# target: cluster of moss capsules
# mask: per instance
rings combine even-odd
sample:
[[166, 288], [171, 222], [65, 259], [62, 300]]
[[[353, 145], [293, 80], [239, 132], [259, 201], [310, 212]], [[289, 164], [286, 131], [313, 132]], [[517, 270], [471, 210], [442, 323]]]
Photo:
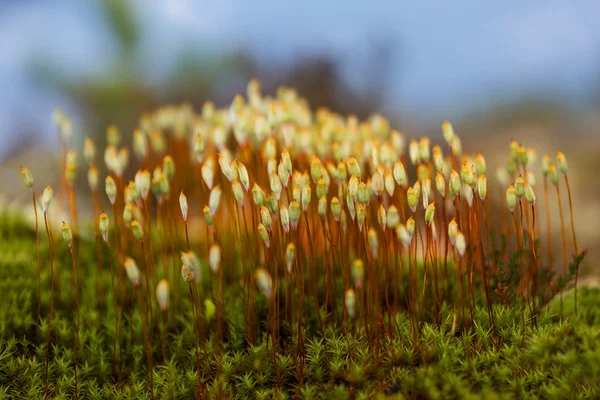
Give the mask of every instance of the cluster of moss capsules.
[[[429, 138], [408, 141], [379, 114], [364, 121], [321, 108], [314, 113], [294, 89], [280, 88], [275, 97], [262, 96], [258, 81], [249, 82], [246, 98], [237, 95], [229, 107], [218, 109], [208, 101], [197, 115], [189, 104], [167, 106], [142, 116], [131, 140], [135, 166], [116, 126], [107, 128], [103, 165], [98, 164], [93, 139], [85, 138], [83, 152], [93, 204], [97, 294], [104, 309], [112, 308], [114, 316], [113, 371], [116, 380], [122, 372], [124, 324], [136, 311], [141, 319], [150, 393], [153, 397], [153, 361], [168, 359], [168, 335], [178, 329], [177, 317], [188, 298], [192, 307], [198, 398], [207, 392], [202, 382], [202, 362], [211, 331], [216, 342], [214, 357], [223, 357], [232, 329], [225, 289], [243, 306], [243, 337], [248, 346], [267, 340], [275, 363], [279, 354], [293, 354], [300, 388], [304, 381], [305, 337], [323, 336], [331, 329], [343, 331], [347, 341], [363, 337], [376, 348], [401, 335], [417, 346], [425, 324], [444, 325], [449, 318], [451, 331], [458, 334], [475, 329], [476, 305], [485, 304], [489, 326], [497, 340], [494, 308], [520, 306], [523, 341], [529, 320], [534, 330], [540, 309], [578, 277], [578, 268], [585, 252], [578, 253], [565, 155], [558, 151], [555, 165], [547, 154], [542, 158], [547, 242], [543, 241], [536, 192], [537, 157], [535, 150], [511, 141], [508, 166], [497, 169], [497, 197], [488, 195], [487, 167], [483, 155], [463, 154], [461, 140], [447, 121], [442, 124], [443, 144], [431, 146]], [[59, 109], [53, 115], [60, 136], [61, 180], [59, 191], [67, 196], [69, 221], [62, 226], [63, 243], [56, 243], [48, 221], [54, 197], [52, 187], [46, 187], [40, 200], [50, 247], [49, 264], [53, 269], [53, 246], [68, 246], [71, 254], [74, 285], [66, 290], [77, 292], [78, 249], [80, 237], [75, 186], [79, 153], [71, 148], [73, 125]], [[551, 246], [548, 180], [555, 186], [560, 208], [563, 266], [561, 274], [553, 274], [553, 250]], [[572, 238], [567, 238], [560, 194], [559, 171], [564, 177], [568, 194]], [[46, 350], [46, 380], [55, 287], [53, 270]], [[31, 189], [34, 213], [38, 214], [32, 174], [26, 167], [21, 170], [26, 185]], [[106, 170], [104, 190], [111, 208], [102, 212], [100, 168]], [[103, 287], [106, 258], [110, 269], [110, 288]], [[567, 269], [568, 243], [572, 240], [575, 257]], [[257, 315], [256, 303], [266, 301], [267, 315]], [[72, 353], [77, 377], [77, 339]], [[38, 273], [43, 268], [38, 246]], [[407, 322], [409, 335], [400, 325]], [[39, 284], [39, 299], [45, 289]]]

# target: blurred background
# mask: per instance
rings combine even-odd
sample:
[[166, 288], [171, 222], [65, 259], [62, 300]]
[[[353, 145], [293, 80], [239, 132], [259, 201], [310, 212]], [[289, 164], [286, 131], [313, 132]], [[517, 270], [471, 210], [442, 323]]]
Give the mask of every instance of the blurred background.
[[427, 135], [439, 141], [441, 121], [449, 119], [463, 139], [465, 151], [482, 151], [492, 172], [505, 159], [510, 138], [537, 148], [539, 156], [560, 149], [567, 155], [574, 195], [576, 225], [582, 246], [591, 250], [586, 265], [596, 266], [600, 260], [600, 184], [595, 174], [600, 170], [600, 4], [593, 0], [568, 1], [563, 0], [486, 2], [471, 1], [369, 2], [348, 1], [341, 3], [312, 0], [289, 2], [226, 0], [214, 2], [187, 0], [65, 0], [1, 0], [0, 5], [0, 187], [5, 202], [24, 197], [17, 166], [27, 163], [41, 186], [56, 179], [58, 168], [57, 136], [51, 121], [51, 110], [58, 105], [74, 120], [76, 147], [87, 134], [102, 137], [108, 124], [117, 124], [125, 135], [130, 135], [142, 112], [164, 104], [188, 101], [197, 109], [208, 98], [221, 107], [229, 103], [235, 94], [244, 92], [247, 81], [257, 76], [265, 93], [273, 93], [278, 85], [295, 86], [315, 107], [323, 106], [364, 118], [378, 110], [410, 138]]

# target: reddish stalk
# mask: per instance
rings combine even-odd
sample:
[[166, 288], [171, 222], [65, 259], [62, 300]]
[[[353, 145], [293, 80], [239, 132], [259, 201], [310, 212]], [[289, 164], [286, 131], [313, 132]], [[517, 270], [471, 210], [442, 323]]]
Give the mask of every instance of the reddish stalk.
[[77, 363], [77, 351], [79, 343], [80, 321], [80, 309], [78, 289], [77, 275], [75, 263], [75, 257], [72, 243], [68, 245], [72, 261], [72, 266], [74, 286], [76, 303], [77, 321], [76, 335], [75, 339], [74, 350], [74, 365], [75, 377], [74, 375], [75, 383], [75, 398], [78, 398], [78, 386]]
[[52, 244], [53, 240], [51, 232], [48, 225], [47, 212], [44, 212], [44, 219], [47, 236], [48, 237], [50, 254], [49, 257], [51, 272], [51, 289], [50, 304], [48, 324], [46, 343], [45, 364], [45, 391], [48, 392], [48, 378], [49, 356], [49, 352], [51, 332], [51, 327], [52, 317], [54, 302], [54, 285], [55, 279], [54, 275], [53, 258], [53, 246]]
[[35, 335], [35, 342], [38, 343], [38, 330], [40, 321], [41, 303], [41, 294], [42, 290], [41, 285], [41, 261], [39, 247], [39, 227], [37, 207], [34, 189], [32, 185], [31, 191], [32, 195], [32, 200], [34, 212], [35, 220], [36, 244], [37, 266], [38, 299], [37, 313]]
[[117, 294], [115, 290], [114, 273], [114, 266], [110, 252], [108, 238], [107, 236], [105, 241], [109, 262], [111, 278], [111, 282], [113, 297], [113, 305], [115, 316], [115, 332], [113, 346], [113, 377], [116, 381], [117, 377], [116, 364], [116, 354], [118, 346], [119, 346], [117, 338], [120, 337], [119, 328], [119, 310], [117, 306]]
[[[561, 225], [561, 238], [562, 242], [563, 264], [563, 274], [566, 275], [567, 271], [567, 259], [566, 238], [565, 227], [563, 211], [562, 203], [560, 195], [560, 189], [557, 181], [556, 188], [557, 195], [558, 201], [559, 213]], [[560, 313], [561, 321], [563, 314], [563, 293], [561, 290], [560, 297]]]
[[104, 297], [102, 273], [102, 261], [101, 240], [101, 236], [99, 230], [99, 219], [100, 209], [98, 197], [98, 193], [95, 189], [92, 193], [93, 208], [94, 220], [94, 232], [96, 251], [96, 270], [97, 292], [98, 297], [101, 309], [104, 306], [103, 301]]
[[547, 176], [544, 176], [544, 200], [546, 220], [546, 229], [547, 239], [548, 255], [549, 273], [553, 272], [552, 271], [553, 257], [552, 245], [551, 226], [551, 221], [549, 203], [548, 184], [548, 180]]
[[[122, 268], [117, 268], [117, 273], [118, 289], [120, 306], [118, 311], [117, 326], [116, 330], [118, 338], [114, 338], [119, 342], [118, 346], [119, 350], [119, 358], [122, 362], [123, 359], [122, 354], [122, 347], [120, 341], [120, 330], [121, 324], [123, 317], [123, 284], [122, 286], [123, 275]], [[117, 218], [116, 207], [115, 203], [112, 203], [112, 207], [113, 217], [115, 227], [114, 231], [115, 241], [115, 255], [116, 265], [119, 265], [119, 240], [120, 236], [119, 229], [119, 219]], [[116, 298], [116, 294], [113, 287], [113, 293]], [[109, 254], [109, 260], [110, 258], [110, 252]], [[107, 244], [108, 247], [108, 241]]]
[[[144, 344], [146, 349], [146, 354], [148, 370], [150, 389], [150, 398], [154, 399], [153, 381], [152, 352], [151, 336], [148, 331], [147, 310], [142, 310], [142, 292], [140, 287], [138, 285], [137, 289], [138, 299], [138, 305], [141, 318], [142, 322], [142, 328]], [[148, 308], [148, 303], [146, 300], [146, 308]]]
[[[568, 177], [566, 174], [564, 176], [567, 189], [569, 205], [570, 216], [572, 236], [574, 245], [575, 255], [577, 256], [579, 255], [577, 241], [575, 231], [573, 214], [571, 192]], [[574, 292], [575, 300], [575, 315], [577, 315], [577, 306], [578, 284], [579, 268], [577, 267], [575, 274], [575, 294]]]

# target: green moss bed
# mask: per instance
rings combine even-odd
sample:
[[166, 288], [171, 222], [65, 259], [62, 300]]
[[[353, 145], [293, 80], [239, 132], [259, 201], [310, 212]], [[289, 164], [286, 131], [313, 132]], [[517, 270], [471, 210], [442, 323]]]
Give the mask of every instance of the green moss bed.
[[[255, 306], [256, 319], [262, 323], [260, 344], [249, 345], [244, 338], [243, 300], [238, 285], [228, 285], [225, 289], [225, 330], [217, 337], [215, 318], [206, 323], [206, 340], [201, 358], [203, 394], [208, 397], [262, 399], [280, 398], [365, 399], [369, 398], [482, 399], [540, 398], [549, 399], [600, 399], [600, 293], [599, 289], [579, 288], [578, 315], [574, 314], [573, 291], [564, 293], [564, 317], [559, 317], [557, 296], [541, 313], [534, 329], [528, 321], [523, 341], [520, 307], [494, 305], [498, 338], [493, 337], [484, 301], [478, 302], [474, 327], [461, 332], [452, 330], [452, 318], [448, 317], [438, 325], [423, 323], [419, 340], [410, 339], [408, 318], [400, 311], [396, 316], [399, 332], [394, 339], [384, 338], [371, 343], [364, 336], [346, 335], [333, 315], [323, 338], [312, 304], [306, 304], [304, 327], [306, 353], [303, 384], [299, 383], [295, 333], [282, 328], [280, 350], [274, 355], [266, 334], [267, 302], [264, 296], [257, 296]], [[41, 283], [43, 288], [40, 329], [36, 332], [37, 296], [37, 268], [34, 233], [21, 219], [0, 213], [0, 399], [74, 398], [73, 348], [76, 316], [68, 248], [56, 239], [55, 248], [56, 266], [60, 276], [60, 297], [57, 296], [52, 323], [48, 388], [44, 381], [50, 280], [47, 240], [41, 240], [42, 268]], [[131, 399], [150, 398], [140, 316], [133, 301], [126, 302], [121, 339], [123, 344], [116, 378], [112, 372], [113, 339], [115, 335], [112, 297], [98, 297], [95, 270], [94, 243], [80, 239], [79, 246], [81, 329], [78, 356], [79, 399]], [[192, 309], [183, 283], [180, 287], [181, 300], [177, 309], [169, 309], [167, 341], [155, 340], [153, 344], [154, 399], [194, 399], [197, 392], [197, 379]], [[103, 277], [104, 288], [111, 287], [108, 264]], [[210, 282], [205, 280], [204, 294], [211, 298]], [[219, 355], [217, 341], [224, 340], [224, 355]], [[451, 309], [441, 314], [452, 316]]]

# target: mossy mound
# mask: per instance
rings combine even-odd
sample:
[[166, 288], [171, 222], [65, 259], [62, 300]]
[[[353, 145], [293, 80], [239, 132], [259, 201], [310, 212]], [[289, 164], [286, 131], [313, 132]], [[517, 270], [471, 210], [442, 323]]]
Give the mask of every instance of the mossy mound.
[[[410, 339], [408, 318], [400, 312], [396, 316], [398, 331], [393, 338], [370, 342], [363, 336], [345, 333], [334, 315], [329, 316], [330, 323], [324, 337], [319, 330], [313, 304], [306, 304], [304, 328], [306, 353], [303, 385], [299, 384], [299, 359], [296, 355], [296, 337], [293, 326], [287, 331], [282, 327], [280, 350], [274, 355], [266, 334], [267, 300], [258, 295], [254, 307], [261, 328], [260, 343], [251, 346], [244, 339], [244, 314], [238, 286], [230, 285], [225, 290], [224, 334], [218, 337], [214, 318], [207, 322], [201, 360], [202, 382], [206, 396], [226, 398], [313, 398], [334, 399], [357, 398], [422, 398], [441, 399], [464, 398], [546, 398], [551, 399], [600, 398], [600, 290], [580, 288], [578, 315], [574, 315], [572, 293], [564, 294], [564, 319], [558, 317], [558, 297], [539, 315], [535, 329], [528, 324], [523, 338], [520, 310], [497, 305], [494, 310], [498, 335], [494, 338], [483, 301], [476, 308], [475, 327], [453, 334], [453, 321], [449, 317], [438, 325], [423, 324], [419, 341]], [[36, 333], [37, 293], [38, 289], [34, 234], [18, 217], [2, 214], [0, 218], [0, 291], [2, 299], [0, 310], [0, 398], [74, 398], [73, 348], [76, 319], [68, 248], [56, 245], [55, 264], [60, 280], [52, 323], [48, 389], [44, 383], [50, 276], [47, 261], [43, 263], [41, 278], [42, 294], [40, 326]], [[88, 399], [128, 399], [149, 398], [146, 363], [142, 338], [142, 322], [129, 287], [126, 299], [116, 380], [112, 373], [114, 335], [114, 313], [112, 296], [98, 297], [97, 290], [94, 243], [79, 240], [81, 328], [78, 362], [80, 397]], [[186, 288], [181, 285], [179, 306], [170, 310], [165, 320], [168, 330], [165, 343], [156, 340], [153, 347], [155, 398], [191, 399], [198, 393], [192, 309]], [[111, 284], [105, 253], [102, 278], [105, 289]], [[48, 259], [48, 241], [41, 240], [42, 260]], [[212, 298], [210, 281], [206, 280], [203, 288], [207, 298]], [[222, 357], [219, 350], [221, 339], [225, 342]], [[156, 322], [155, 329], [162, 329], [162, 322]], [[319, 290], [324, 290], [324, 282], [319, 282]]]

